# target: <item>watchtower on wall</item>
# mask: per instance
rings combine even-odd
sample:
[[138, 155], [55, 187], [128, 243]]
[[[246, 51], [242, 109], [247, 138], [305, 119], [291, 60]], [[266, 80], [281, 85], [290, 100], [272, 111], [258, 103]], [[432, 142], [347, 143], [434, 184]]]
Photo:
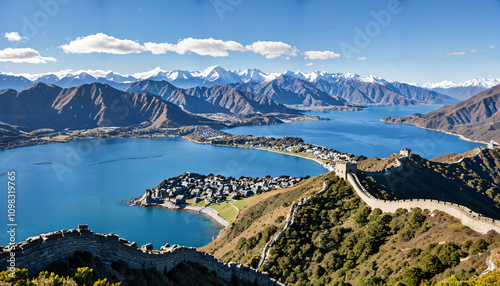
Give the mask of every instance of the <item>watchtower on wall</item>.
[[356, 173], [357, 171], [357, 163], [351, 162], [340, 162], [335, 164], [335, 174], [344, 180], [347, 179], [347, 174], [350, 173]]
[[402, 155], [406, 157], [410, 157], [411, 155], [411, 149], [407, 148], [404, 148], [400, 150], [400, 155]]
[[489, 141], [491, 142], [488, 142], [487, 147], [489, 149], [493, 149], [495, 146], [493, 141]]

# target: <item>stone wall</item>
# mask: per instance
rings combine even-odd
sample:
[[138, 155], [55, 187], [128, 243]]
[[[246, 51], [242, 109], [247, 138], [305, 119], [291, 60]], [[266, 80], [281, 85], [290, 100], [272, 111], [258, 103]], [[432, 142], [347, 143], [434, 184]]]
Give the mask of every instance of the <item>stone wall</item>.
[[145, 246], [138, 248], [132, 243], [113, 234], [106, 235], [95, 233], [81, 226], [78, 230], [64, 230], [29, 238], [24, 242], [16, 244], [11, 248], [4, 247], [0, 248], [0, 272], [8, 268], [7, 261], [11, 251], [15, 252], [16, 268], [28, 268], [29, 273], [34, 274], [49, 266], [52, 262], [70, 257], [77, 251], [83, 252], [87, 251], [100, 258], [109, 261], [124, 261], [133, 269], [155, 269], [166, 274], [181, 262], [191, 262], [198, 263], [206, 267], [211, 271], [215, 271], [219, 277], [229, 282], [232, 276], [262, 285], [283, 285], [270, 277], [267, 273], [258, 271], [252, 268], [232, 263], [226, 264], [207, 253], [198, 251], [194, 248], [182, 247], [174, 247], [167, 249], [156, 250]]
[[438, 210], [446, 213], [459, 219], [463, 225], [467, 226], [476, 231], [482, 233], [486, 233], [491, 230], [493, 230], [500, 233], [500, 221], [485, 217], [478, 213], [474, 212], [467, 207], [452, 203], [437, 200], [425, 199], [390, 200], [384, 200], [373, 197], [361, 184], [355, 174], [348, 174], [347, 179], [364, 202], [369, 205], [372, 209], [377, 208], [381, 209], [384, 212], [394, 212], [399, 208], [410, 210], [414, 208], [433, 210]]

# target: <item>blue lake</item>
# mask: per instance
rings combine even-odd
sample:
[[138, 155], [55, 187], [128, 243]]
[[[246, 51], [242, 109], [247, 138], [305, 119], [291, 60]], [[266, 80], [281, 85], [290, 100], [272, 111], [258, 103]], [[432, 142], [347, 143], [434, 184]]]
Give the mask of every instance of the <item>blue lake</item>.
[[[28, 237], [63, 229], [76, 228], [78, 224], [87, 224], [94, 232], [107, 233], [113, 232], [130, 241], [135, 241], [140, 245], [151, 242], [157, 248], [167, 243], [199, 247], [207, 244], [220, 230], [221, 226], [211, 219], [201, 214], [184, 211], [175, 211], [153, 208], [130, 207], [118, 201], [143, 194], [145, 189], [156, 186], [164, 179], [182, 174], [187, 171], [205, 174], [212, 173], [235, 177], [244, 176], [277, 176], [285, 174], [294, 176], [317, 175], [326, 171], [318, 164], [306, 159], [258, 150], [196, 144], [181, 138], [158, 138], [154, 139], [132, 139], [84, 140], [61, 144], [43, 145], [0, 151], [0, 174], [12, 170], [17, 171], [17, 241], [22, 241]], [[438, 106], [412, 106], [408, 107], [369, 107], [362, 111], [344, 112], [312, 112], [308, 114], [335, 119], [328, 121], [311, 121], [269, 126], [253, 126], [228, 129], [230, 133], [280, 137], [285, 136], [300, 136], [307, 142], [355, 154], [384, 157], [398, 151], [403, 147], [409, 147], [426, 158], [430, 158], [450, 152], [463, 152], [480, 145], [461, 140], [457, 137], [408, 125], [384, 123], [379, 120], [385, 116], [399, 117], [419, 112], [424, 113], [438, 108]], [[0, 176], [0, 190], [4, 190], [0, 206], [0, 214], [4, 214], [0, 237], [0, 245], [6, 245], [9, 240], [4, 230], [7, 224], [7, 175]]]
[[395, 106], [391, 107], [371, 106], [361, 111], [352, 111], [308, 112], [307, 114], [333, 119], [328, 121], [306, 121], [286, 124], [266, 126], [248, 126], [226, 129], [225, 131], [234, 134], [273, 137], [293, 136], [303, 138], [305, 142], [332, 148], [342, 152], [371, 157], [386, 157], [394, 153], [398, 153], [401, 148], [406, 147], [425, 158], [430, 159], [451, 152], [458, 153], [468, 151], [481, 144], [461, 140], [459, 137], [440, 132], [428, 130], [405, 124], [386, 123], [381, 121], [384, 116], [401, 117], [416, 113], [426, 113], [441, 107], [437, 105], [419, 105], [417, 106]]
[[[270, 152], [248, 149], [215, 146], [196, 144], [181, 138], [157, 138], [155, 139], [133, 139], [83, 140], [60, 144], [43, 145], [0, 151], [0, 173], [15, 170], [17, 174], [17, 241], [24, 241], [27, 237], [58, 230], [76, 228], [78, 224], [88, 224], [93, 231], [101, 233], [115, 233], [128, 240], [135, 241], [140, 245], [151, 242], [157, 248], [167, 243], [199, 247], [207, 244], [221, 229], [220, 225], [205, 215], [186, 211], [176, 211], [154, 208], [131, 207], [118, 201], [143, 194], [146, 188], [154, 187], [163, 180], [183, 173], [187, 171], [205, 174], [213, 173], [236, 177], [243, 176], [277, 176], [286, 174], [295, 176], [316, 175], [326, 172], [320, 165], [310, 160]], [[0, 237], [0, 245], [6, 245], [8, 241], [7, 234], [4, 230], [7, 223], [7, 176], [3, 175], [0, 179], [0, 188], [5, 197], [1, 199], [0, 212], [3, 216]], [[49, 162], [53, 164], [38, 164]]]

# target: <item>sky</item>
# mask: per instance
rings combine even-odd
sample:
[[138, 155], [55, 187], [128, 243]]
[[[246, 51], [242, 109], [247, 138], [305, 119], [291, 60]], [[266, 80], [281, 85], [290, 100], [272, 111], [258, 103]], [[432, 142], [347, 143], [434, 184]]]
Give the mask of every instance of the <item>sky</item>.
[[500, 0], [467, 1], [463, 0], [221, 0], [144, 0], [140, 1], [122, 0], [0, 0], [0, 71], [10, 73], [44, 73], [65, 70], [111, 70], [123, 74], [143, 72], [159, 67], [165, 70], [202, 70], [210, 66], [219, 65], [229, 70], [258, 68], [266, 72], [303, 71], [349, 72], [364, 75], [372, 74], [386, 79], [414, 83], [439, 82], [445, 80], [460, 82], [476, 78], [500, 78]]

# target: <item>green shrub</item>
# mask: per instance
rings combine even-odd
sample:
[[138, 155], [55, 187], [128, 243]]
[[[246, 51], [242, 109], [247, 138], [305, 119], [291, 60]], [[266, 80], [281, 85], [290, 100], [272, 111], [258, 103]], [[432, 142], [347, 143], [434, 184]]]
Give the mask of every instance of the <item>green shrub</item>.
[[73, 279], [78, 285], [83, 286], [89, 286], [92, 284], [93, 276], [93, 270], [88, 267], [81, 267], [83, 268], [78, 268], [76, 272], [73, 277]]
[[417, 209], [412, 213], [408, 222], [408, 227], [412, 229], [416, 229], [421, 227], [426, 218], [422, 213], [422, 211], [421, 209]]
[[406, 269], [405, 269], [402, 276], [402, 281], [403, 285], [408, 286], [419, 286], [424, 277], [424, 273], [421, 268], [415, 267], [410, 267]]
[[441, 261], [436, 255], [432, 254], [427, 254], [427, 255], [423, 257], [419, 264], [424, 272], [425, 272], [431, 277], [432, 277], [437, 274], [442, 272], [444, 269], [443, 263]]
[[477, 254], [486, 250], [489, 244], [483, 239], [479, 239], [473, 243], [471, 247], [472, 249], [472, 254]]

